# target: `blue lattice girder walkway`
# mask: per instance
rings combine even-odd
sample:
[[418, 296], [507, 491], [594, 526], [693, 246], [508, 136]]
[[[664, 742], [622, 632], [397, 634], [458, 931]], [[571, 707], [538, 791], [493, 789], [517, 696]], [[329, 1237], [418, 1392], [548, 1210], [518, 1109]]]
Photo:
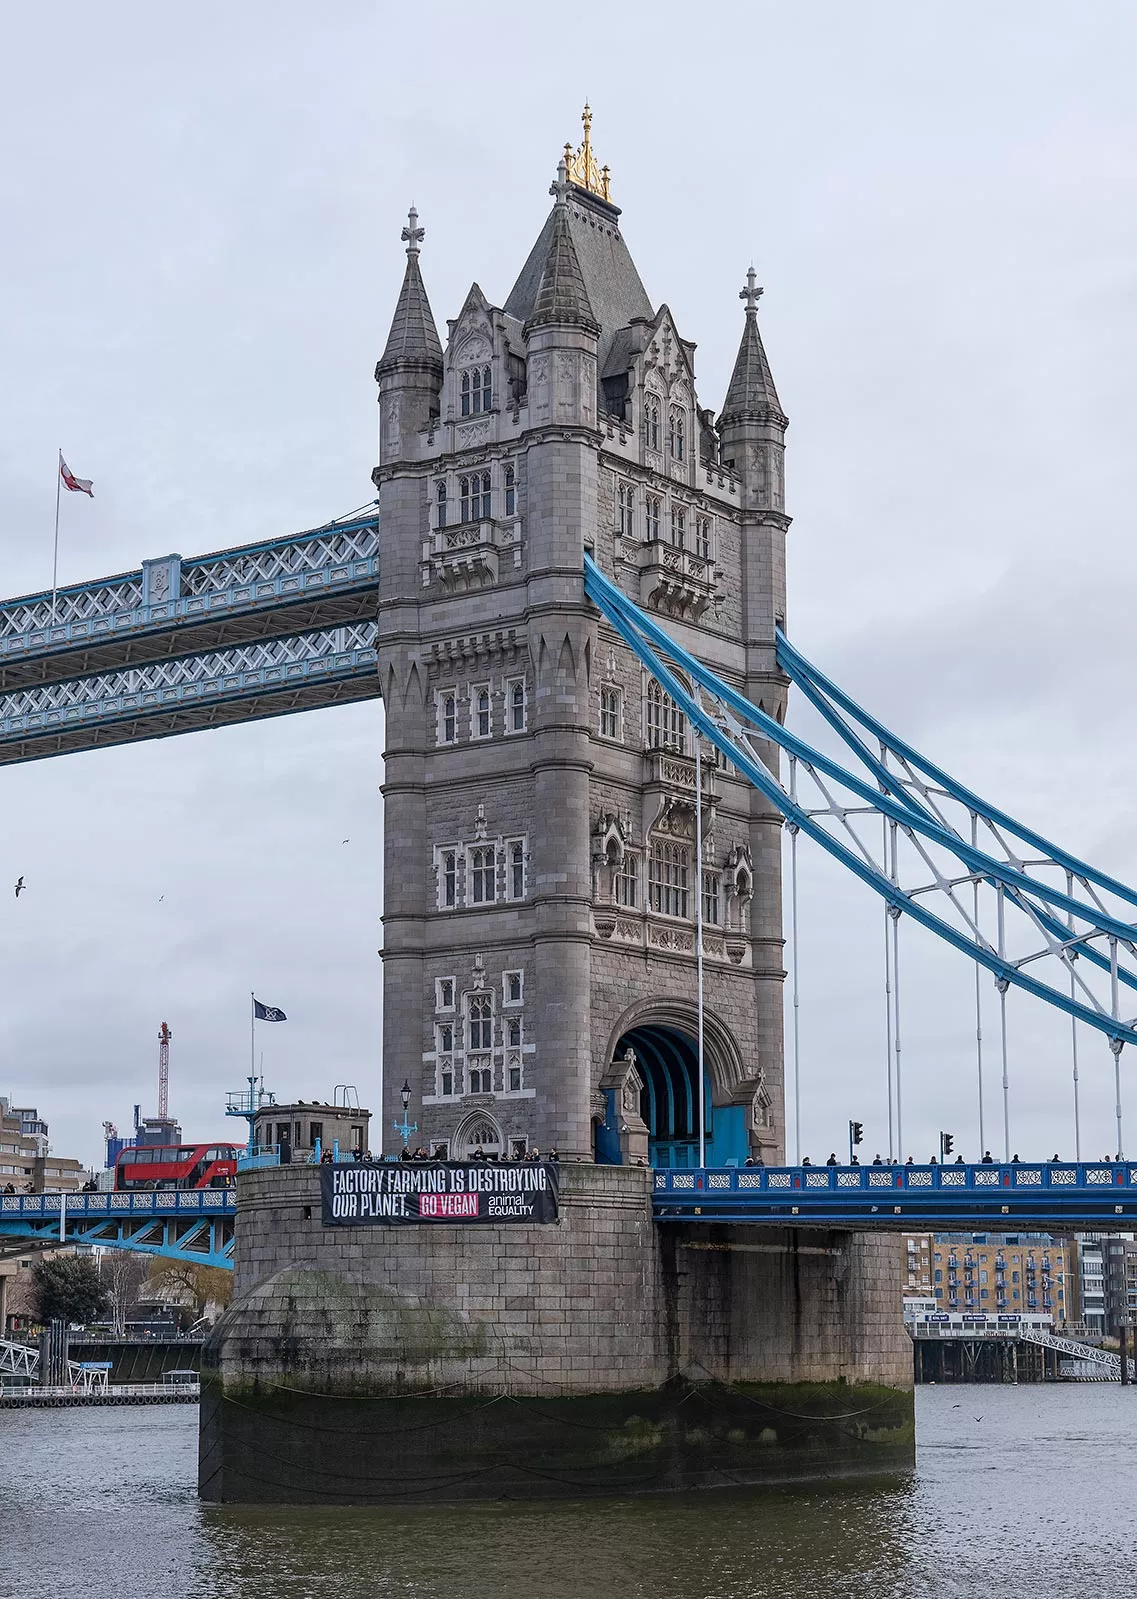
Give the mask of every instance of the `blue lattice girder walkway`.
[[1025, 1163], [1012, 1164], [841, 1166], [656, 1171], [653, 1176], [653, 1213], [657, 1221], [742, 1222], [797, 1226], [850, 1226], [902, 1231], [913, 1229], [971, 1231], [1060, 1230], [1130, 1231], [1137, 1223], [1137, 1165], [1126, 1163]]
[[231, 1269], [236, 1198], [234, 1190], [172, 1191], [20, 1196], [0, 1195], [0, 1253], [12, 1254], [31, 1247], [48, 1248], [61, 1242], [61, 1208], [63, 1243], [129, 1250]]
[[0, 766], [379, 697], [375, 644], [379, 564], [377, 519], [373, 510], [368, 513], [284, 538], [185, 560], [173, 555], [148, 561], [137, 571], [61, 590], [58, 595], [40, 594], [0, 604]]
[[187, 559], [172, 555], [145, 562], [139, 570], [60, 589], [53, 610], [50, 592], [0, 602], [0, 693], [39, 684], [64, 681], [274, 637], [292, 636], [375, 619], [379, 565], [377, 517], [372, 514], [259, 543]]

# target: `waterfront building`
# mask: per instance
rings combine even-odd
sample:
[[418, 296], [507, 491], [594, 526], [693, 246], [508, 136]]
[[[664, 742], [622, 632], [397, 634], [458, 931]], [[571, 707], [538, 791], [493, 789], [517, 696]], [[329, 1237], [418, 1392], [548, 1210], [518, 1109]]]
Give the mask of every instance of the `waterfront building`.
[[902, 1264], [902, 1291], [905, 1299], [929, 1299], [932, 1295], [932, 1281], [934, 1242], [932, 1233], [909, 1234], [905, 1240], [905, 1252]]
[[6, 1096], [0, 1096], [0, 1192], [10, 1186], [17, 1192], [74, 1191], [81, 1188], [88, 1174], [79, 1160], [54, 1154], [50, 1148], [47, 1123], [34, 1107], [14, 1107]]
[[369, 1147], [370, 1111], [356, 1106], [337, 1105], [299, 1100], [291, 1104], [266, 1103], [254, 1118], [253, 1147], [261, 1149], [279, 1148], [282, 1152], [287, 1145], [289, 1159], [304, 1161], [312, 1156], [318, 1142], [322, 1149], [332, 1149], [337, 1140], [342, 1157], [346, 1158], [358, 1151], [363, 1154]]
[[1103, 1275], [1104, 1329], [1107, 1336], [1116, 1339], [1122, 1325], [1131, 1326], [1137, 1323], [1137, 1243], [1131, 1238], [1112, 1236], [1102, 1238]]
[[1079, 1320], [1088, 1334], [1105, 1335], [1107, 1330], [1105, 1291], [1103, 1238], [1095, 1234], [1079, 1234], [1074, 1240], [1079, 1301]]
[[940, 1310], [1000, 1313], [1043, 1313], [1051, 1316], [1056, 1330], [1078, 1319], [1077, 1273], [1072, 1242], [1045, 1234], [934, 1234], [932, 1255], [932, 1296]]

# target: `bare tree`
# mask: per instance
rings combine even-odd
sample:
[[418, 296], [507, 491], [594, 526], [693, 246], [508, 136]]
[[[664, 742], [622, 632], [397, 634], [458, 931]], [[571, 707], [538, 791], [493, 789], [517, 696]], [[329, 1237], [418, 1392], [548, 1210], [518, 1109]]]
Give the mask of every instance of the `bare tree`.
[[140, 1288], [146, 1274], [148, 1261], [129, 1250], [111, 1249], [104, 1252], [100, 1267], [100, 1275], [109, 1295], [114, 1335], [124, 1337], [127, 1311], [138, 1302]]

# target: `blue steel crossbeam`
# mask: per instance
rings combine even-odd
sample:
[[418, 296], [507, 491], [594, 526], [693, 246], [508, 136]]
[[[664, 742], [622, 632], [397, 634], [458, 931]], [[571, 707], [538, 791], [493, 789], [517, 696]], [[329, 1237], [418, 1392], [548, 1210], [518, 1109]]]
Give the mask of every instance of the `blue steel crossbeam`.
[[167, 1191], [117, 1193], [0, 1196], [0, 1256], [64, 1243], [123, 1249], [228, 1269], [232, 1267], [233, 1237], [236, 1195], [234, 1190]]
[[656, 1170], [653, 1179], [653, 1213], [656, 1221], [741, 1222], [796, 1226], [851, 1226], [893, 1230], [998, 1231], [1071, 1229], [1127, 1232], [1137, 1225], [1137, 1165], [1126, 1163], [1025, 1163], [1004, 1164], [840, 1166], [770, 1168], [750, 1167], [719, 1170]]

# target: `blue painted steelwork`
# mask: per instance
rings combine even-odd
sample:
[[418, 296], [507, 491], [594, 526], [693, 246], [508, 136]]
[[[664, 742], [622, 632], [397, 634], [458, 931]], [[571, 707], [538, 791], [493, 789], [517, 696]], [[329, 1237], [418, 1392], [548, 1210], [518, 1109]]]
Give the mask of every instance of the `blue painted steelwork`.
[[0, 603], [0, 692], [37, 683], [91, 675], [153, 659], [165, 659], [267, 636], [283, 636], [374, 616], [379, 567], [378, 522], [374, 512], [277, 539], [183, 560], [176, 554], [146, 562], [142, 569], [59, 590], [53, 622], [51, 593], [34, 594]]
[[0, 697], [0, 765], [148, 739], [378, 697], [379, 693], [373, 623], [362, 623], [304, 636], [236, 646], [223, 651], [149, 664], [109, 674], [17, 691]]
[[[921, 800], [894, 794], [895, 773], [886, 785], [870, 752], [856, 740], [858, 757], [867, 755], [872, 783], [809, 746], [699, 662], [601, 573], [587, 555], [585, 591], [648, 671], [656, 678], [695, 728], [780, 810], [791, 827], [806, 834], [890, 904], [992, 972], [1000, 983], [1019, 987], [1104, 1033], [1114, 1045], [1137, 1042], [1137, 1019], [1121, 1016], [1115, 991], [1109, 1008], [1098, 1000], [1072, 965], [1080, 953], [1110, 972], [1117, 984], [1137, 985], [1137, 973], [1123, 964], [1119, 953], [1137, 954], [1134, 925], [1109, 913], [1093, 888], [1114, 882], [1078, 864], [1078, 880], [1091, 884], [1084, 897], [1067, 892], [1025, 871], [1026, 863], [1008, 854], [1001, 860], [961, 837]], [[1043, 946], [1015, 960], [985, 937], [954, 895], [961, 883], [993, 884], [1001, 900], [1023, 911]], [[847, 843], [826, 829], [823, 817], [845, 826], [850, 814], [874, 814], [914, 844], [931, 881], [912, 890], [903, 887], [885, 863], [878, 863], [856, 831], [846, 828]], [[783, 786], [748, 742], [751, 737], [779, 746], [817, 781], [826, 804], [812, 811]], [[1079, 999], [1027, 971], [1026, 965], [1055, 954], [1082, 992]], [[946, 895], [963, 922], [962, 928], [931, 908], [923, 897], [934, 889]], [[964, 868], [962, 877], [942, 871], [927, 850], [930, 845]], [[1072, 871], [1074, 857], [1063, 856], [1041, 863]], [[832, 798], [833, 784], [853, 796], [848, 803]], [[1093, 946], [1094, 939], [1108, 943], [1108, 954]], [[1124, 896], [1137, 904], [1132, 890]]]
[[0, 603], [0, 765], [14, 763], [379, 697], [375, 644], [379, 563], [377, 518], [370, 507], [367, 513], [279, 539], [184, 560], [176, 554], [145, 562], [140, 570], [59, 591], [53, 620], [49, 593]]
[[1131, 1230], [1137, 1222], [1137, 1164], [1121, 1163], [1030, 1163], [959, 1165], [747, 1167], [712, 1170], [656, 1170], [653, 1179], [653, 1211], [656, 1221], [741, 1222], [796, 1226], [817, 1225], [871, 1227], [902, 1231], [914, 1228], [977, 1231], [1080, 1229], [1103, 1231]]
[[34, 1196], [0, 1196], [0, 1242], [10, 1250], [24, 1242], [46, 1247], [61, 1240], [73, 1244], [123, 1249], [231, 1269], [236, 1195], [235, 1190], [171, 1190], [121, 1193], [69, 1194], [48, 1193]]

